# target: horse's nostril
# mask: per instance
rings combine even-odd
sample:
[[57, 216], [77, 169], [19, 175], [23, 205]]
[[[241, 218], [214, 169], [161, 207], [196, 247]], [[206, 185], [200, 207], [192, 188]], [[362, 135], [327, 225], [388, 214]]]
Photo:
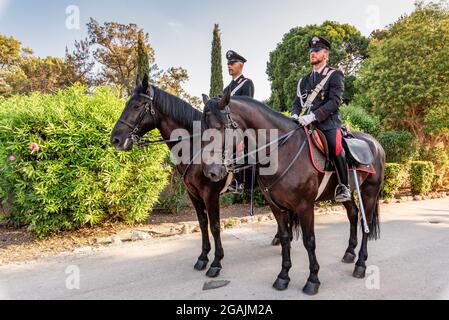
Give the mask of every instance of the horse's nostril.
[[217, 178], [217, 175], [215, 173], [211, 172], [210, 174], [209, 172], [209, 176], [212, 180], [213, 179]]
[[116, 137], [115, 136], [112, 140], [112, 144], [115, 146], [119, 145], [121, 141], [120, 138]]

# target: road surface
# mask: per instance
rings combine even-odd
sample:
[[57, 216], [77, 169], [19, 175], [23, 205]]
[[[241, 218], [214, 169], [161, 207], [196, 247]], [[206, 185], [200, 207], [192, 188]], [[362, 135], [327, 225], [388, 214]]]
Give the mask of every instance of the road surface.
[[381, 240], [369, 244], [369, 270], [368, 279], [360, 280], [352, 277], [353, 265], [347, 265], [340, 262], [346, 248], [349, 232], [349, 226], [345, 216], [337, 214], [317, 217], [317, 256], [321, 266], [320, 279], [322, 283], [319, 295], [312, 297], [305, 296], [301, 290], [308, 276], [307, 254], [301, 242], [294, 242], [292, 252], [293, 267], [290, 274], [292, 280], [288, 291], [276, 292], [271, 286], [280, 270], [281, 263], [280, 248], [269, 246], [276, 227], [274, 221], [242, 226], [223, 232], [223, 241], [226, 255], [220, 280], [230, 280], [230, 285], [219, 289], [207, 291], [202, 290], [204, 283], [208, 280], [203, 272], [192, 270], [200, 251], [200, 235], [196, 234], [127, 244], [117, 247], [105, 248], [98, 251], [51, 258], [19, 265], [8, 265], [0, 267], [0, 299], [191, 299], [195, 300], [214, 299], [383, 299], [449, 299], [449, 198], [381, 206], [382, 223]]

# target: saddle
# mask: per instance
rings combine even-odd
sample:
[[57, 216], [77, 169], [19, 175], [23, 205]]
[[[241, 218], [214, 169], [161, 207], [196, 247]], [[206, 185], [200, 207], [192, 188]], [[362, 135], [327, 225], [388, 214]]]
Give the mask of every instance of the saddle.
[[[347, 161], [350, 167], [355, 166], [358, 171], [364, 171], [370, 173], [375, 173], [374, 166], [373, 168], [374, 157], [369, 145], [366, 141], [357, 138], [345, 128], [342, 128], [343, 134], [343, 144], [346, 154]], [[322, 172], [332, 172], [336, 170], [330, 160], [329, 149], [325, 135], [317, 128], [314, 127], [310, 138], [312, 143], [310, 147], [312, 159], [316, 168]]]

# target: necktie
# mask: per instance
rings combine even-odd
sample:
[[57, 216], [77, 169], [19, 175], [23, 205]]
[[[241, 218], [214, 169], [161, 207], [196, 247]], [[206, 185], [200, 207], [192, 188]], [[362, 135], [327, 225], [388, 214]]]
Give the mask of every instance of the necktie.
[[314, 71], [313, 74], [313, 83], [314, 83], [318, 80], [319, 74], [318, 72]]

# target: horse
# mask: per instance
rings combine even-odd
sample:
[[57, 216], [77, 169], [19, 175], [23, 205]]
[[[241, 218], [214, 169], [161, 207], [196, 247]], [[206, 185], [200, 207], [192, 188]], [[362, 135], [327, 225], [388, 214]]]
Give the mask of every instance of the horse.
[[[299, 239], [300, 232], [309, 257], [310, 275], [302, 291], [308, 295], [317, 295], [321, 284], [318, 275], [320, 268], [315, 252], [316, 248], [314, 225], [314, 206], [316, 202], [333, 200], [339, 182], [334, 174], [324, 192], [319, 195], [319, 187], [325, 176], [314, 167], [311, 160], [311, 153], [301, 150], [310, 143], [307, 130], [299, 126], [289, 118], [273, 110], [264, 104], [248, 97], [231, 97], [227, 92], [222, 98], [205, 101], [206, 106], [203, 113], [203, 130], [211, 129], [220, 131], [222, 138], [221, 155], [232, 154], [231, 150], [225, 150], [230, 145], [225, 142], [225, 130], [237, 128], [244, 131], [250, 129], [261, 130], [278, 129], [278, 136], [286, 137], [278, 147], [278, 168], [275, 175], [260, 175], [261, 164], [257, 164], [258, 182], [272, 210], [277, 222], [282, 249], [282, 269], [273, 286], [276, 290], [286, 290], [290, 282], [289, 272], [292, 266], [290, 254], [291, 246], [290, 235], [292, 226]], [[368, 258], [368, 240], [377, 240], [380, 234], [379, 204], [385, 169], [385, 153], [381, 145], [370, 135], [354, 132], [354, 136], [368, 143], [375, 160], [373, 164], [376, 173], [358, 173], [358, 177], [361, 182], [362, 199], [366, 210], [366, 220], [370, 231], [363, 230], [363, 237], [358, 259], [355, 266], [353, 277], [363, 279], [366, 275], [366, 262]], [[355, 250], [358, 244], [357, 233], [359, 210], [354, 195], [354, 187], [351, 185], [352, 201], [344, 203], [350, 223], [350, 234], [349, 245], [341, 262], [352, 264], [356, 258]], [[229, 159], [204, 165], [204, 174], [212, 181], [219, 181], [228, 171]], [[205, 150], [210, 143], [202, 141]], [[255, 145], [262, 148], [257, 140]], [[273, 141], [272, 137], [267, 141]]]
[[[131, 151], [135, 143], [135, 137], [142, 137], [151, 130], [158, 129], [170, 150], [182, 142], [178, 140], [170, 140], [171, 135], [174, 130], [185, 129], [190, 135], [184, 142], [192, 145], [193, 123], [196, 121], [201, 122], [202, 112], [181, 99], [149, 84], [148, 78], [146, 74], [143, 80], [137, 79], [135, 90], [127, 103], [121, 116], [111, 134], [111, 144], [121, 151]], [[211, 278], [218, 277], [222, 269], [221, 263], [224, 258], [224, 251], [221, 240], [220, 221], [220, 211], [219, 200], [221, 192], [226, 187], [226, 177], [215, 182], [211, 181], [204, 176], [202, 164], [193, 163], [194, 154], [191, 147], [190, 157], [191, 163], [181, 163], [175, 167], [183, 177], [188, 194], [197, 214], [202, 236], [202, 251], [193, 269], [204, 272], [209, 262], [208, 256], [211, 250], [208, 227], [209, 223], [215, 246], [215, 257], [206, 275]], [[275, 237], [273, 244], [277, 242]]]

